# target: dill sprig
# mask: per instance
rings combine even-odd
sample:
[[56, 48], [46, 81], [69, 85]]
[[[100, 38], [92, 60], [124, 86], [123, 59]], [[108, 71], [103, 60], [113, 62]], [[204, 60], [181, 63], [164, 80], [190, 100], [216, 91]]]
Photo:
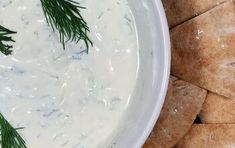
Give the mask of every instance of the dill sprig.
[[86, 46], [88, 52], [89, 45], [93, 46], [92, 45], [92, 42], [88, 36], [88, 32], [90, 32], [89, 27], [88, 27], [86, 22], [83, 18], [80, 12], [81, 10], [86, 8], [79, 5], [81, 4], [72, 0], [41, 0], [42, 7], [48, 24], [52, 27], [53, 31], [57, 30], [59, 33], [60, 42], [63, 44], [63, 48], [65, 49], [65, 43], [69, 41], [78, 43], [81, 40], [83, 40]]
[[17, 33], [15, 32], [10, 30], [0, 25], [0, 50], [3, 54], [8, 55], [12, 53], [12, 50], [9, 50], [14, 46], [6, 44], [5, 42], [15, 42], [10, 35], [13, 34]]
[[26, 145], [26, 144], [24, 140], [17, 131], [18, 129], [22, 129], [20, 128], [13, 128], [10, 124], [4, 117], [0, 112], [0, 144], [1, 148], [27, 148]]

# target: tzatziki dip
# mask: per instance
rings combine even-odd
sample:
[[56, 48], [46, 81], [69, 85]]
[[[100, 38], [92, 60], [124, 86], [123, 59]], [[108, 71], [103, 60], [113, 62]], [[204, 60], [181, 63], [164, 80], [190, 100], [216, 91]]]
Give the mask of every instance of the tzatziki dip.
[[0, 0], [0, 24], [8, 27], [18, 33], [13, 35], [15, 42], [13, 43], [12, 54], [8, 56], [0, 53], [0, 111], [14, 127], [24, 127], [18, 131], [25, 140], [26, 144], [28, 148], [90, 148], [101, 147], [109, 142], [110, 137], [114, 136], [123, 117], [129, 105], [136, 84], [138, 65], [138, 47], [135, 22], [128, 4], [127, 0], [75, 0], [83, 6], [87, 8], [81, 12], [90, 29], [89, 36], [94, 44], [89, 48], [89, 53], [82, 52], [85, 48], [84, 44], [70, 42], [66, 43], [66, 50], [61, 44], [57, 33], [53, 31], [47, 23], [41, 5], [40, 0]]

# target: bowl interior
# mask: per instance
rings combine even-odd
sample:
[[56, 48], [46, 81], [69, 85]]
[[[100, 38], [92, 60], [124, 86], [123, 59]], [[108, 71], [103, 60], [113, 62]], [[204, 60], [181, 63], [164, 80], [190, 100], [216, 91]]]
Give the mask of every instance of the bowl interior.
[[151, 131], [160, 113], [165, 97], [168, 85], [170, 66], [170, 44], [168, 27], [161, 0], [128, 0], [134, 16], [135, 18], [138, 35], [139, 50], [139, 71], [138, 78], [134, 94], [131, 99], [130, 107], [116, 136], [113, 143], [110, 145], [113, 147], [124, 148], [141, 147]]

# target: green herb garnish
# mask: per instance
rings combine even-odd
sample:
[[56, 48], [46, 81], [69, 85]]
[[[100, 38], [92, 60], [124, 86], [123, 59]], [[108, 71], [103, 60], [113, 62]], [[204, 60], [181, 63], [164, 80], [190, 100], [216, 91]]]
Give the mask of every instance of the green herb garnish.
[[90, 30], [89, 29], [86, 22], [83, 18], [80, 12], [81, 9], [85, 9], [86, 8], [79, 5], [81, 4], [72, 0], [41, 0], [42, 7], [47, 20], [47, 22], [52, 28], [54, 32], [56, 28], [59, 33], [60, 41], [63, 45], [63, 46], [65, 50], [65, 43], [69, 41], [78, 43], [81, 40], [83, 40], [86, 46], [88, 52], [89, 45], [93, 46], [92, 45], [92, 42], [87, 35]]
[[4, 117], [0, 112], [0, 144], [1, 148], [26, 148], [26, 144], [24, 140], [17, 131], [18, 130], [22, 128], [13, 128], [10, 124]]
[[10, 50], [12, 47], [12, 45], [9, 45], [5, 43], [7, 42], [15, 42], [10, 35], [13, 34], [17, 33], [15, 32], [10, 30], [0, 25], [0, 50], [3, 54], [8, 55], [12, 53], [12, 50]]
[[[90, 39], [87, 34], [90, 32], [89, 28], [86, 22], [80, 13], [80, 9], [84, 9], [86, 8], [79, 5], [81, 4], [72, 0], [41, 0], [42, 7], [48, 24], [52, 27], [53, 31], [57, 30], [59, 34], [60, 41], [63, 45], [64, 50], [65, 48], [65, 43], [69, 41], [78, 43], [81, 40], [83, 40], [86, 46], [86, 50], [88, 53], [89, 46], [93, 45]], [[17, 131], [23, 128], [14, 128], [4, 117], [0, 112], [0, 148], [27, 148], [24, 140]], [[15, 42], [10, 35], [17, 33], [10, 30], [0, 25], [0, 50], [3, 54], [8, 55], [12, 53], [11, 48], [14, 46], [6, 44], [6, 42]]]

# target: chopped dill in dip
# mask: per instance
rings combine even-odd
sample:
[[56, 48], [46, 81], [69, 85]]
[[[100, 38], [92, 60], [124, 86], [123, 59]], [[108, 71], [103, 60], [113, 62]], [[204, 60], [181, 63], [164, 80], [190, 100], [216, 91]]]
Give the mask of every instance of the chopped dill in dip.
[[75, 0], [83, 6], [87, 8], [81, 12], [89, 27], [90, 31], [89, 36], [93, 43], [89, 50], [89, 54], [85, 54], [86, 46], [83, 42], [76, 43], [70, 42], [66, 43], [65, 51], [61, 45], [58, 35], [47, 24], [41, 5], [40, 0], [0, 0], [0, 24], [8, 27], [18, 33], [12, 35], [16, 42], [13, 43], [12, 54], [8, 56], [0, 53], [0, 111], [14, 127], [25, 127], [19, 131], [25, 141], [28, 148], [88, 148], [101, 147], [107, 143], [110, 137], [114, 136], [127, 108], [136, 83], [138, 60], [138, 51], [135, 22], [128, 4], [127, 0]]

